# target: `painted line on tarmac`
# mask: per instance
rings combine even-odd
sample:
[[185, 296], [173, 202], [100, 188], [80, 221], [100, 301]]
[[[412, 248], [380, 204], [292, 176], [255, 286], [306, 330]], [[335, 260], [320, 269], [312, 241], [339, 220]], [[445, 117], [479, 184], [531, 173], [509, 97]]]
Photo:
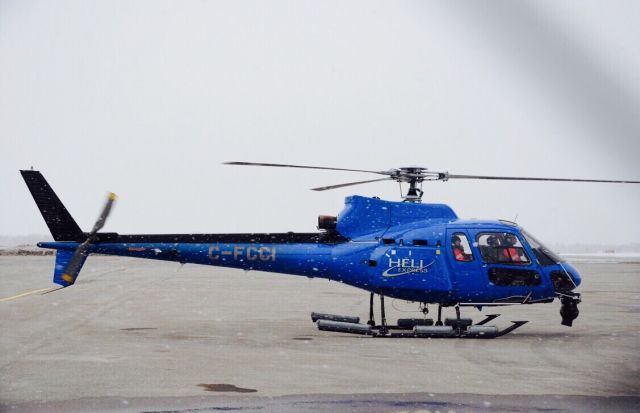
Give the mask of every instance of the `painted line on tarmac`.
[[38, 293], [49, 290], [52, 288], [50, 286], [49, 288], [45, 288], [26, 292], [20, 294], [5, 298], [0, 299], [0, 302], [8, 301], [22, 297]]

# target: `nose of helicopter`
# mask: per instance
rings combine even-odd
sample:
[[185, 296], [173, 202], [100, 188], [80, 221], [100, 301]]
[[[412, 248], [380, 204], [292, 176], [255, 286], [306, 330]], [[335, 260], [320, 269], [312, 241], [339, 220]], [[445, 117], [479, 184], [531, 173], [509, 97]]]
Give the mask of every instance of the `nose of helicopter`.
[[573, 279], [576, 288], [580, 285], [582, 280], [580, 275], [576, 268], [571, 264], [567, 262], [563, 263], [562, 262], [563, 269], [569, 273]]
[[559, 289], [560, 284], [556, 284], [556, 291], [561, 293], [560, 298], [559, 296], [561, 302], [560, 313], [562, 320], [561, 324], [570, 327], [572, 326], [574, 321], [579, 315], [578, 305], [581, 301], [580, 294], [572, 291], [581, 284], [581, 278], [575, 267], [568, 262], [558, 264], [562, 268], [564, 275], [570, 277], [573, 285], [573, 288], [567, 285], [565, 286], [566, 290]]

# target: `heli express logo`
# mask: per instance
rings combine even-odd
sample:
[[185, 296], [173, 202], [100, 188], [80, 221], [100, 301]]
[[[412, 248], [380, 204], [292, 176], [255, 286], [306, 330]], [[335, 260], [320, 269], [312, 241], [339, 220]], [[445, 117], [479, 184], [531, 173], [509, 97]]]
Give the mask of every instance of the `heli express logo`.
[[388, 267], [382, 274], [383, 277], [394, 277], [419, 273], [427, 273], [429, 268], [436, 262], [434, 260], [426, 264], [423, 259], [403, 258], [389, 258]]

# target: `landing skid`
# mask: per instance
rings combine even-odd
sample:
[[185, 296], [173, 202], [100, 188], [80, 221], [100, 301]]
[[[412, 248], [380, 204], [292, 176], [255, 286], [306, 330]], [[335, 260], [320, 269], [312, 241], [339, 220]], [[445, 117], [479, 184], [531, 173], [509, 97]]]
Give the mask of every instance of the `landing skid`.
[[[511, 326], [501, 330], [494, 326], [486, 326], [480, 323], [468, 326], [463, 326], [455, 327], [451, 325], [445, 326], [421, 325], [417, 325], [410, 329], [405, 326], [399, 325], [388, 325], [384, 326], [380, 325], [371, 326], [367, 324], [343, 322], [323, 319], [318, 319], [316, 323], [320, 331], [327, 331], [338, 332], [376, 337], [401, 338], [496, 338], [508, 334], [528, 322], [526, 321], [513, 321]], [[495, 319], [499, 315], [490, 315], [491, 319]]]
[[384, 305], [384, 297], [381, 295], [381, 306], [382, 324], [376, 324], [373, 318], [373, 293], [370, 302], [370, 320], [365, 324], [360, 323], [359, 317], [346, 316], [318, 313], [311, 313], [312, 321], [316, 323], [319, 330], [377, 337], [397, 338], [496, 338], [507, 334], [527, 323], [527, 321], [512, 321], [512, 325], [500, 331], [496, 326], [486, 324], [497, 318], [500, 314], [487, 315], [484, 319], [474, 324], [470, 318], [460, 318], [460, 311], [456, 306], [456, 318], [447, 318], [443, 324], [441, 318], [441, 306], [438, 312], [438, 320], [434, 323], [433, 319], [399, 319], [396, 325], [388, 325], [385, 318]]

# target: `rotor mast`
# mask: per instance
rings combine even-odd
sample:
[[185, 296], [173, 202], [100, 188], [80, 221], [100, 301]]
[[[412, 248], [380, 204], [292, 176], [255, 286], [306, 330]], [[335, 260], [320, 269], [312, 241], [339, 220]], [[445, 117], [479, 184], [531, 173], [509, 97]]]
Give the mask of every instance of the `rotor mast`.
[[426, 168], [418, 167], [403, 167], [398, 170], [398, 174], [395, 178], [401, 186], [402, 182], [408, 183], [409, 187], [406, 194], [401, 196], [404, 202], [416, 203], [420, 203], [424, 192], [422, 189], [422, 183], [425, 178], [425, 174]]

